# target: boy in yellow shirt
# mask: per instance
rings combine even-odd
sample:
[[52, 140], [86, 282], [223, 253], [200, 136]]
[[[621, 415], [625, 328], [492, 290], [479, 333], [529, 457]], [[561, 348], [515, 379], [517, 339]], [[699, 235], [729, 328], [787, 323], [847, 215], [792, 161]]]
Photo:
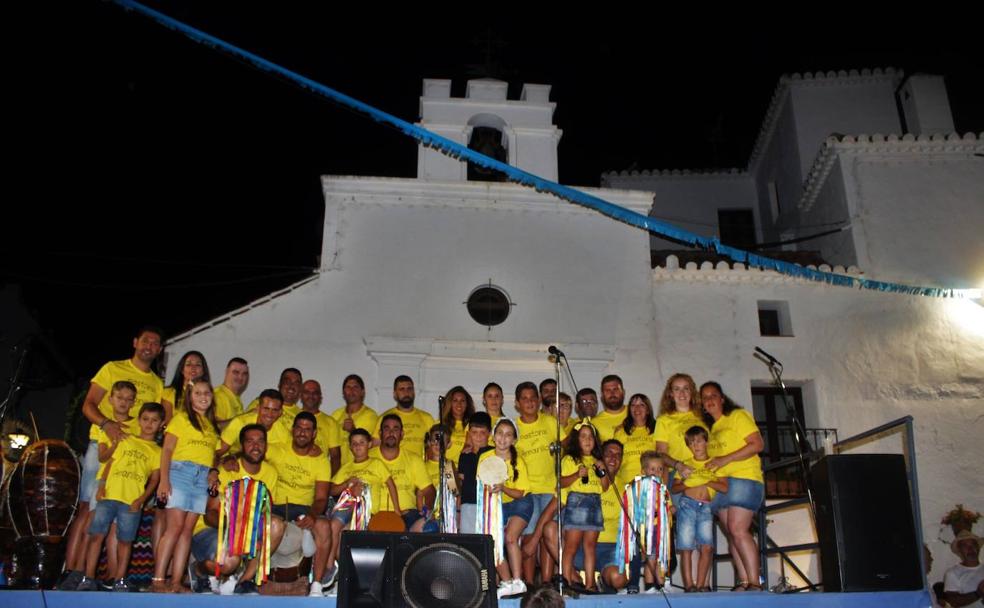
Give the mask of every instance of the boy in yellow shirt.
[[142, 405], [137, 420], [140, 431], [139, 436], [127, 436], [112, 445], [112, 451], [100, 477], [100, 485], [96, 492], [97, 505], [88, 532], [90, 536], [86, 553], [86, 573], [76, 590], [82, 591], [99, 590], [98, 583], [94, 580], [101, 546], [112, 522], [116, 522], [117, 530], [118, 556], [113, 574], [115, 591], [126, 592], [131, 590], [125, 578], [130, 559], [132, 544], [139, 526], [143, 505], [156, 489], [159, 478], [160, 455], [161, 449], [154, 441], [164, 419], [164, 407], [157, 403], [149, 402]]
[[[710, 459], [707, 453], [708, 434], [706, 428], [694, 425], [685, 432], [685, 441], [693, 457], [682, 460], [683, 465], [691, 468], [692, 472], [686, 479], [675, 477], [671, 491], [675, 494], [682, 493], [676, 505], [676, 549], [681, 552], [681, 569], [686, 591], [711, 591], [707, 584], [707, 578], [711, 563], [713, 550], [713, 516], [710, 503], [716, 492], [728, 492], [728, 478], [720, 478], [705, 466]], [[693, 576], [692, 553], [696, 548], [699, 552], [696, 580]]]

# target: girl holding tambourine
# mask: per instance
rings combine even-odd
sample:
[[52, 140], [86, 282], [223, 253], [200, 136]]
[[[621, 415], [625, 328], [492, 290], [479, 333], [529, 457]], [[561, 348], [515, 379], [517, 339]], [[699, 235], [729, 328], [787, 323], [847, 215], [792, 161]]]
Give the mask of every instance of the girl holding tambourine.
[[515, 446], [518, 436], [517, 428], [510, 418], [501, 418], [496, 424], [493, 431], [494, 449], [483, 453], [479, 457], [478, 476], [486, 486], [491, 485], [491, 494], [501, 494], [504, 544], [507, 561], [498, 563], [497, 568], [501, 581], [498, 592], [499, 597], [521, 594], [527, 590], [522, 578], [522, 558], [519, 539], [532, 515], [533, 505], [526, 496], [529, 488], [529, 483], [526, 463], [518, 454]]

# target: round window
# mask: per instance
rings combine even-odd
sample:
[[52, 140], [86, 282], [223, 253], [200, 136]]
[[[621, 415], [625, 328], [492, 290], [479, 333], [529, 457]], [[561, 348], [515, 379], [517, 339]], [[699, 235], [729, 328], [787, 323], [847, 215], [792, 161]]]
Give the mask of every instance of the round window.
[[503, 323], [509, 315], [512, 304], [504, 292], [490, 283], [479, 287], [472, 291], [465, 303], [469, 314], [479, 324], [490, 327]]

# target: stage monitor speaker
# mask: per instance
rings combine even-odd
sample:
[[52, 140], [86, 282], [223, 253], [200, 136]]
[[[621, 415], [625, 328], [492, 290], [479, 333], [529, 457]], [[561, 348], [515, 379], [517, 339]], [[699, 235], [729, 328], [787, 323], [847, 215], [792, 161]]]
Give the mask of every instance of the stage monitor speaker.
[[339, 565], [337, 602], [339, 606], [375, 608], [495, 608], [497, 604], [492, 538], [486, 535], [464, 534], [440, 534], [344, 531], [342, 535], [338, 560]]
[[812, 484], [816, 510], [816, 524], [820, 547], [823, 591], [876, 591], [921, 589], [923, 585], [910, 496], [903, 456], [892, 454], [859, 454], [855, 455], [831, 455], [823, 458], [812, 468]]

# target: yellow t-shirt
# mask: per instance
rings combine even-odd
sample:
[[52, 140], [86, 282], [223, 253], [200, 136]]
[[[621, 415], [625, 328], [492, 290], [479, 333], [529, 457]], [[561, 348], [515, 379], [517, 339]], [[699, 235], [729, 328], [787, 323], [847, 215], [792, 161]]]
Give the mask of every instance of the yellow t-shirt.
[[[336, 420], [322, 411], [318, 411], [315, 415], [317, 422], [317, 432], [315, 438], [315, 444], [327, 455], [331, 448], [338, 448], [342, 445], [340, 427]], [[292, 419], [291, 424], [294, 424]]]
[[561, 440], [564, 441], [567, 439], [574, 427], [578, 422], [578, 420], [572, 417], [570, 417], [561, 430]]
[[[722, 417], [713, 424], [708, 445], [708, 453], [709, 457], [725, 456], [738, 450], [746, 445], [746, 437], [760, 432], [754, 420], [747, 410], [737, 409]], [[757, 454], [743, 460], [727, 464], [715, 472], [720, 477], [731, 477], [751, 480], [763, 483], [763, 476], [760, 458]]]
[[[416, 495], [417, 491], [425, 489], [431, 485], [423, 460], [401, 447], [399, 455], [394, 460], [387, 460], [382, 454], [379, 448], [370, 449], [369, 456], [380, 460], [387, 468], [396, 485], [401, 510], [413, 509], [417, 506]], [[394, 510], [388, 491], [381, 500], [381, 510], [390, 511]], [[375, 503], [376, 499], [374, 494], [373, 498]]]
[[[240, 432], [243, 427], [250, 424], [257, 424], [259, 413], [255, 411], [242, 414], [231, 419], [221, 434], [221, 442], [230, 446], [229, 452], [235, 454], [241, 450], [239, 439]], [[290, 425], [284, 421], [284, 417], [280, 416], [267, 431], [267, 444], [268, 448], [278, 445], [289, 445], [293, 442]]]
[[[139, 434], [140, 430], [137, 418], [130, 418], [129, 420], [121, 422], [117, 420], [120, 425], [122, 430], [128, 433], [135, 433]], [[112, 447], [112, 441], [104, 431], [93, 425], [91, 428], [97, 430], [97, 435], [96, 439], [97, 443], [108, 447]], [[105, 467], [106, 462], [101, 462], [97, 470], [97, 479], [100, 479]]]
[[400, 445], [401, 453], [408, 450], [422, 460], [424, 452], [424, 436], [437, 421], [428, 412], [415, 408], [405, 411], [395, 407], [383, 412], [378, 418], [373, 433], [374, 438], [381, 438], [380, 431], [382, 420], [386, 415], [395, 414], [401, 418], [403, 425], [403, 438]]
[[[526, 464], [522, 457], [517, 457], [517, 461], [515, 470], [510, 461], [512, 459], [508, 458], [503, 459], [506, 465], [507, 478], [504, 484], [506, 488], [521, 490], [526, 494], [529, 490], [530, 485], [528, 472]], [[479, 464], [485, 460], [494, 457], [498, 457], [493, 449], [482, 453], [479, 457]], [[504, 504], [515, 500], [503, 492], [502, 499]], [[518, 474], [514, 480], [514, 471]]]
[[180, 400], [176, 394], [176, 389], [172, 387], [164, 387], [161, 398], [162, 402], [166, 402], [172, 404], [172, 412], [179, 409], [184, 410], [183, 400], [185, 396], [183, 392]]
[[617, 483], [621, 486], [632, 481], [634, 477], [642, 474], [642, 468], [640, 458], [643, 452], [655, 450], [655, 432], [649, 433], [648, 428], [644, 427], [632, 427], [632, 434], [627, 434], [623, 428], [618, 428], [614, 438], [622, 443], [624, 448], [622, 464], [616, 478]]
[[[219, 491], [219, 497], [223, 496], [228, 484], [233, 481], [245, 478], [250, 478], [254, 480], [263, 482], [271, 494], [271, 499], [276, 498], [275, 489], [278, 482], [278, 473], [276, 468], [268, 462], [262, 462], [259, 470], [255, 475], [247, 473], [243, 467], [241, 460], [239, 464], [240, 468], [239, 471], [233, 472], [228, 471], [221, 467], [219, 469], [218, 487]], [[199, 516], [193, 531], [193, 536], [203, 530], [209, 528], [205, 521], [203, 516]], [[217, 534], [219, 532], [213, 528]]]
[[[618, 502], [621, 497], [624, 490], [624, 485], [618, 484], [617, 488], [619, 491], [618, 495], [610, 489], [601, 494], [601, 500], [603, 519], [603, 530], [599, 533], [598, 542], [611, 543], [617, 542], [620, 521], [622, 514], [622, 510]], [[575, 483], [580, 484], [580, 480]]]
[[553, 416], [539, 412], [535, 422], [526, 423], [520, 418], [514, 419], [519, 433], [519, 437], [515, 447], [527, 466], [530, 486], [529, 492], [533, 494], [547, 494], [554, 493], [556, 489], [556, 477], [554, 465], [554, 457], [550, 454], [549, 447], [552, 442], [556, 441], [558, 429], [558, 423]]
[[351, 461], [342, 465], [331, 480], [333, 484], [342, 484], [353, 477], [361, 480], [369, 485], [372, 501], [371, 515], [380, 511], [383, 503], [389, 504], [391, 502], [386, 482], [390, 477], [390, 473], [385, 464], [377, 458], [371, 457], [362, 462]]
[[679, 412], [675, 411], [668, 414], [664, 414], [657, 417], [654, 438], [655, 442], [665, 442], [667, 446], [667, 454], [675, 461], [682, 461], [693, 456], [685, 443], [685, 433], [691, 426], [700, 426], [706, 430], [707, 426], [693, 409], [686, 412]]
[[600, 479], [594, 471], [594, 467], [595, 459], [589, 455], [583, 455], [581, 463], [577, 463], [571, 456], [564, 456], [561, 462], [561, 473], [562, 477], [578, 472], [579, 466], [583, 465], [588, 469], [587, 476], [587, 483], [583, 483], [583, 478], [575, 479], [571, 485], [562, 489], [562, 501], [566, 504], [568, 494], [571, 492], [576, 492], [584, 494], [602, 494], [603, 492]]
[[236, 416], [240, 415], [244, 412], [242, 402], [239, 396], [226, 386], [222, 384], [214, 388], [214, 400], [215, 416], [217, 420], [222, 421], [229, 420]]
[[166, 433], [177, 437], [177, 443], [171, 461], [186, 461], [209, 467], [213, 466], [215, 458], [215, 452], [219, 444], [219, 437], [209, 421], [199, 415], [198, 421], [203, 431], [195, 430], [185, 412], [176, 412], [167, 428]]
[[323, 452], [316, 456], [300, 455], [295, 452], [291, 444], [268, 446], [266, 459], [276, 467], [278, 475], [278, 480], [276, 488], [273, 493], [276, 498], [276, 504], [281, 505], [286, 503], [311, 506], [314, 502], [316, 493], [315, 488], [316, 482], [331, 482], [330, 466], [327, 454]]
[[618, 412], [612, 413], [604, 409], [595, 416], [590, 419], [591, 425], [597, 429], [599, 437], [599, 442], [603, 442], [613, 438], [617, 429], [623, 424], [625, 419], [628, 414], [628, 407], [623, 405], [622, 409]]
[[[691, 458], [683, 460], [683, 464], [692, 468], [693, 472], [684, 480], [684, 486], [689, 488], [701, 486], [713, 481], [720, 479], [720, 476], [706, 468], [706, 464], [710, 459], [702, 461], [697, 461], [692, 455]], [[717, 491], [710, 487], [708, 487], [709, 498], [713, 498]]]
[[[125, 380], [133, 383], [137, 390], [136, 396], [129, 414], [132, 418], [136, 418], [142, 405], [147, 402], [158, 402], [162, 401], [163, 383], [160, 377], [150, 371], [144, 372], [135, 367], [130, 359], [110, 362], [104, 365], [90, 381], [106, 391], [98, 405], [99, 412], [107, 418], [114, 419], [113, 410], [109, 400], [112, 387], [115, 382]], [[89, 434], [90, 440], [98, 440], [99, 426], [91, 425]]]
[[[346, 411], [346, 406], [342, 406], [331, 413], [330, 416], [335, 420], [338, 425], [339, 431], [339, 437], [341, 444], [341, 464], [343, 465], [354, 461], [354, 457], [349, 447], [348, 442], [349, 433], [344, 430], [343, 426], [345, 419], [350, 416]], [[378, 415], [369, 407], [363, 404], [358, 411], [350, 415], [354, 423], [353, 429], [358, 428], [362, 428], [372, 433], [376, 426]]]
[[145, 440], [133, 436], [129, 436], [120, 441], [111, 459], [112, 464], [105, 486], [105, 498], [129, 504], [141, 496], [146, 488], [146, 484], [152, 473], [160, 467], [161, 448], [152, 441]]
[[465, 445], [467, 436], [467, 429], [461, 421], [455, 421], [455, 426], [451, 433], [451, 442], [450, 446], [446, 451], [446, 458], [450, 461], [457, 462]]

